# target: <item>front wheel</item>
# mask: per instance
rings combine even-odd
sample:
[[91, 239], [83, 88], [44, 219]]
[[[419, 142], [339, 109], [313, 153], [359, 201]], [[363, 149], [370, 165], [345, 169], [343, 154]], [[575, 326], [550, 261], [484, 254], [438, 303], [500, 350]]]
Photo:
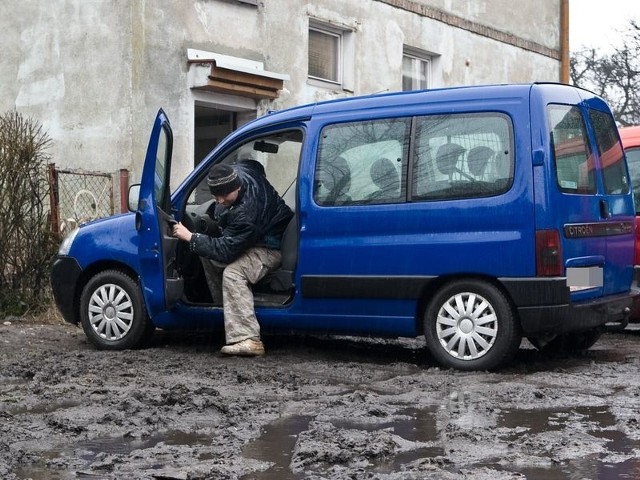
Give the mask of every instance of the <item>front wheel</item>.
[[81, 297], [80, 316], [83, 329], [89, 341], [99, 349], [122, 350], [136, 347], [149, 339], [154, 331], [154, 327], [149, 318], [137, 283], [127, 275], [119, 271], [112, 270], [102, 272], [91, 278], [83, 290]]
[[521, 340], [521, 332], [512, 309], [505, 295], [496, 287], [486, 282], [475, 280], [458, 280], [445, 285], [435, 295], [426, 309], [424, 321], [424, 330], [427, 346], [434, 358], [443, 366], [464, 370], [491, 370], [510, 361], [518, 350]]

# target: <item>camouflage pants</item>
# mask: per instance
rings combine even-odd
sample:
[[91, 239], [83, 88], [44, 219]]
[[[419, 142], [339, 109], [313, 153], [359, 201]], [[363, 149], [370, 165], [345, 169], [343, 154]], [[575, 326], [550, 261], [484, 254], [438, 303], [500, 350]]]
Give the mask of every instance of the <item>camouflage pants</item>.
[[260, 280], [270, 271], [278, 267], [281, 262], [281, 251], [259, 247], [249, 249], [233, 262], [227, 265], [205, 258], [201, 258], [207, 280], [207, 284], [213, 298], [214, 304], [223, 306], [224, 314], [226, 343], [231, 344], [250, 338], [260, 338], [260, 328], [255, 314], [253, 294], [250, 286]]

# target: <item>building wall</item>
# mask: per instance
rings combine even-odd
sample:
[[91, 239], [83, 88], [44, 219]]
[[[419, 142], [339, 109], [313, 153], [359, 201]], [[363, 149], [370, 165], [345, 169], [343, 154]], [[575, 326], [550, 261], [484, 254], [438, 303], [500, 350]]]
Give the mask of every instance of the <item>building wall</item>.
[[[135, 181], [142, 164], [152, 122], [159, 107], [168, 113], [174, 132], [174, 181], [178, 182], [193, 168], [194, 144], [194, 108], [198, 104], [229, 106], [239, 112], [240, 123], [265, 111], [326, 99], [401, 89], [402, 55], [404, 45], [434, 54], [433, 87], [488, 83], [558, 81], [560, 73], [560, 0], [529, 1], [525, 0], [390, 0], [259, 0], [253, 5], [234, 0], [48, 0], [4, 0], [0, 4], [0, 36], [3, 46], [0, 58], [0, 113], [15, 109], [40, 121], [53, 139], [52, 159], [60, 167], [108, 172], [129, 168]], [[258, 100], [194, 91], [189, 84], [191, 65], [186, 61], [189, 47], [264, 63], [264, 70], [290, 76], [276, 100]], [[307, 38], [310, 17], [351, 31], [354, 39], [353, 86], [349, 91], [319, 88], [307, 82]]]

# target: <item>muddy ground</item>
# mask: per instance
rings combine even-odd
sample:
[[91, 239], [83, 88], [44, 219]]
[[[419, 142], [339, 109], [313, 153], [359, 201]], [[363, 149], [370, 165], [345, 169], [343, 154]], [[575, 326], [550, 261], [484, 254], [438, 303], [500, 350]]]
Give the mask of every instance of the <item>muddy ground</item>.
[[107, 353], [91, 348], [80, 329], [64, 324], [40, 324], [18, 319], [0, 320], [0, 479], [254, 479], [258, 480], [381, 479], [387, 480], [424, 479], [640, 479], [640, 328], [606, 334], [588, 353], [548, 358], [524, 341], [514, 364], [496, 373], [466, 373], [440, 369], [423, 351], [422, 340], [378, 341], [323, 337], [264, 337], [268, 356], [256, 359], [220, 357], [220, 341], [211, 333], [180, 334], [157, 332], [150, 349]]

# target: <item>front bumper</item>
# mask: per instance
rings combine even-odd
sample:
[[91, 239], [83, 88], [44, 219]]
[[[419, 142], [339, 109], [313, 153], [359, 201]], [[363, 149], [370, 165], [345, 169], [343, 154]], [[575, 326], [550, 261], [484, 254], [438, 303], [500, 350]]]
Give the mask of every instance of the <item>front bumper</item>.
[[66, 322], [77, 324], [79, 320], [77, 316], [76, 301], [76, 289], [82, 270], [75, 258], [66, 256], [58, 256], [52, 261], [51, 272], [51, 283], [54, 299], [57, 307]]

